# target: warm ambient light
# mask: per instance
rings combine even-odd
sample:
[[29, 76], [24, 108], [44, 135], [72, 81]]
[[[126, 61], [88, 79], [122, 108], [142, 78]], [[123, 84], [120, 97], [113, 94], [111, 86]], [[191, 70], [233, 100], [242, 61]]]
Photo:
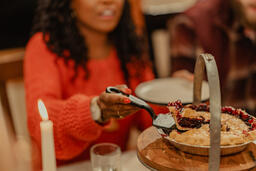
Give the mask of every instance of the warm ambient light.
[[41, 117], [43, 121], [49, 120], [48, 119], [48, 113], [44, 104], [42, 100], [40, 99], [38, 99], [38, 109]]

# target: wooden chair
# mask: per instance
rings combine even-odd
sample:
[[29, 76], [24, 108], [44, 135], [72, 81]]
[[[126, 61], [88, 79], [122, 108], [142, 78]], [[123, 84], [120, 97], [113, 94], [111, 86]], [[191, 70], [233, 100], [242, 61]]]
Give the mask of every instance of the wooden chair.
[[12, 140], [13, 136], [11, 132], [10, 133], [9, 124], [4, 117], [2, 109], [2, 107], [0, 104], [0, 131], [1, 129], [0, 137], [1, 141], [0, 150], [0, 170], [4, 170], [13, 171], [15, 170], [15, 168], [13, 164], [13, 161], [15, 161], [14, 153], [12, 149], [13, 142]]
[[23, 60], [25, 49], [23, 48], [15, 48], [13, 49], [0, 50], [0, 100], [5, 118], [10, 121], [12, 130], [16, 136], [24, 136], [28, 137], [28, 134], [26, 122], [25, 101], [24, 89], [23, 80]]

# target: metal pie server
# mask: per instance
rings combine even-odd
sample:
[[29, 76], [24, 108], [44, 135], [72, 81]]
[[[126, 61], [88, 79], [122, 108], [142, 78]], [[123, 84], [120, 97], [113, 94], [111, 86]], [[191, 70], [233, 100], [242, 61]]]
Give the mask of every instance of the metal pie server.
[[131, 104], [147, 111], [150, 115], [152, 119], [152, 125], [157, 128], [158, 132], [163, 136], [168, 136], [172, 129], [172, 128], [175, 124], [175, 122], [173, 118], [170, 113], [164, 114], [160, 114], [156, 115], [152, 108], [144, 101], [132, 95], [124, 93], [115, 87], [107, 87], [106, 90], [107, 93], [114, 93], [124, 95], [128, 97], [131, 101], [130, 105]]

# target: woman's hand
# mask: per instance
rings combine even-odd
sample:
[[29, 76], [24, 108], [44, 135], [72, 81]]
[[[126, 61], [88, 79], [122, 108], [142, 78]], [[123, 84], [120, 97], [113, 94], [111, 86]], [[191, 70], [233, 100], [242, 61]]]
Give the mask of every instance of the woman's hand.
[[[97, 101], [97, 103], [99, 106], [101, 110], [101, 114], [102, 114], [104, 120], [106, 120], [112, 117], [115, 118], [122, 118], [130, 114], [134, 113], [139, 110], [139, 108], [133, 105], [128, 104], [131, 102], [129, 98], [124, 95], [117, 94], [113, 93], [108, 93], [104, 92], [102, 93], [101, 93]], [[130, 89], [125, 85], [117, 85], [119, 86], [114, 86], [123, 92], [127, 94], [131, 94], [131, 89]]]
[[174, 72], [172, 76], [175, 77], [183, 78], [189, 80], [189, 81], [193, 81], [194, 79], [194, 74], [193, 74], [187, 70], [179, 70], [175, 72]]

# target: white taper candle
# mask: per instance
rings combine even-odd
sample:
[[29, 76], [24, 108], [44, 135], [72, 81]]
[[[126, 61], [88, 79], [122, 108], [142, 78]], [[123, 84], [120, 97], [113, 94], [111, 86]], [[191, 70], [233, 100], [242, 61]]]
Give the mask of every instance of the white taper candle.
[[45, 106], [42, 100], [39, 99], [38, 102], [38, 108], [42, 121], [40, 122], [41, 138], [42, 156], [42, 165], [43, 171], [56, 171], [56, 162], [54, 145], [53, 128], [53, 123], [48, 118], [48, 114]]

